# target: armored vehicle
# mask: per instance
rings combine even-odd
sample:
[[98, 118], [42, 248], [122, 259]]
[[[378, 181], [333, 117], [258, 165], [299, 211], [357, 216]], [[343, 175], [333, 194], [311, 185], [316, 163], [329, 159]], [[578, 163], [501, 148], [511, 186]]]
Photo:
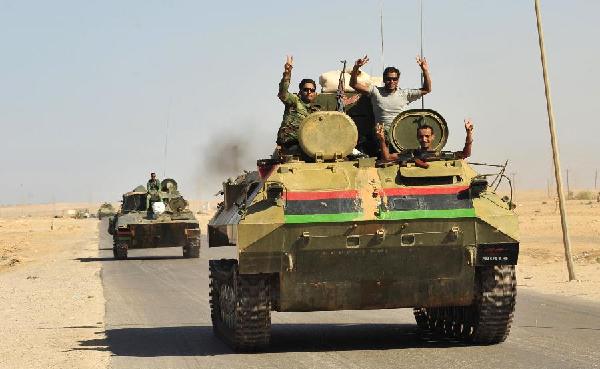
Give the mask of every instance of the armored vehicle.
[[97, 214], [98, 219], [103, 219], [101, 218], [113, 216], [117, 213], [116, 212], [112, 204], [105, 202], [99, 208]]
[[161, 182], [160, 191], [147, 191], [144, 186], [138, 186], [132, 191], [124, 194], [121, 207], [117, 214], [109, 220], [108, 232], [113, 236], [113, 254], [116, 259], [126, 259], [130, 249], [154, 248], [163, 247], [183, 247], [183, 257], [190, 258], [198, 258], [200, 251], [200, 231], [198, 222], [188, 207], [188, 203], [181, 195], [178, 190], [176, 181], [172, 179], [166, 179]]
[[[271, 311], [292, 312], [412, 308], [419, 328], [441, 335], [479, 344], [492, 344], [504, 341], [509, 334], [516, 298], [515, 268], [519, 248], [517, 219], [511, 197], [500, 197], [493, 186], [504, 174], [480, 174], [457, 153], [442, 150], [448, 138], [448, 127], [442, 116], [433, 110], [408, 110], [398, 116], [391, 127], [390, 142], [397, 152], [407, 154], [399, 161], [383, 164], [370, 155], [351, 156], [359, 136], [353, 118], [341, 112], [326, 111], [310, 114], [299, 126], [299, 139], [304, 155], [258, 160], [258, 171], [245, 173], [223, 184], [224, 199], [208, 226], [209, 247], [237, 246], [237, 259], [210, 260], [210, 302], [212, 323], [216, 335], [238, 350], [259, 350], [268, 347], [270, 339]], [[435, 149], [426, 159], [429, 167], [418, 166], [410, 152], [418, 147], [416, 128], [424, 124], [431, 126], [436, 136]]]

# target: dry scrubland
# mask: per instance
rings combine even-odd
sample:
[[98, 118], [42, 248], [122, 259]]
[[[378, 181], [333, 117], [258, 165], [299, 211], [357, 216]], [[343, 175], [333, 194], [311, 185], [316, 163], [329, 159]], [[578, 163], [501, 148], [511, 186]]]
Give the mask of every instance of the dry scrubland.
[[[567, 208], [568, 221], [572, 252], [577, 281], [568, 282], [568, 274], [565, 260], [558, 206], [554, 198], [549, 198], [545, 191], [528, 191], [517, 194], [516, 200], [520, 226], [521, 247], [517, 272], [520, 288], [533, 289], [540, 292], [579, 297], [600, 303], [600, 203], [595, 200], [567, 200]], [[575, 191], [577, 196], [584, 191]]]
[[[98, 256], [98, 219], [81, 219], [53, 218], [53, 214], [63, 214], [67, 209], [87, 208], [94, 213], [100, 204], [67, 204], [0, 207], [0, 314], [3, 318], [0, 328], [0, 368], [26, 367], [31, 368], [105, 368], [108, 362], [109, 352], [95, 349], [85, 350], [80, 347], [79, 341], [93, 342], [95, 338], [101, 348], [104, 336], [104, 300], [100, 274], [100, 263], [83, 261]], [[564, 258], [559, 215], [555, 201], [541, 191], [517, 193], [516, 199], [521, 229], [521, 251], [517, 270], [520, 289], [577, 297], [600, 302], [600, 204], [595, 200], [569, 200], [567, 206], [574, 259], [578, 281], [569, 282]], [[198, 218], [204, 230], [209, 218], [209, 214], [198, 214]], [[196, 212], [200, 207], [200, 202], [194, 200], [190, 205]]]
[[[95, 213], [99, 204], [77, 203], [73, 204], [39, 205], [8, 207], [0, 207], [0, 314], [2, 321], [0, 325], [0, 369], [29, 368], [107, 368], [110, 352], [104, 350], [104, 298], [100, 273], [100, 263], [92, 261], [98, 256], [98, 219], [81, 219], [53, 218], [54, 214], [62, 215], [69, 209], [86, 208]], [[209, 215], [196, 215], [204, 226], [208, 223]], [[82, 348], [80, 342], [87, 342], [91, 346]], [[192, 202], [192, 208], [199, 208], [199, 202]]]

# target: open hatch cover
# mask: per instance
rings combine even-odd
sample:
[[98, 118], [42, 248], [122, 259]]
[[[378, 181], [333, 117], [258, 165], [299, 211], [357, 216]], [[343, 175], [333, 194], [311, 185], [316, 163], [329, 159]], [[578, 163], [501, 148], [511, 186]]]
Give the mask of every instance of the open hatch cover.
[[391, 143], [398, 152], [409, 149], [419, 149], [420, 145], [417, 139], [417, 128], [424, 125], [432, 126], [435, 139], [432, 145], [432, 150], [440, 152], [446, 144], [448, 137], [448, 129], [447, 124], [443, 117], [434, 110], [426, 109], [412, 109], [401, 112], [392, 123], [390, 131], [390, 139]]

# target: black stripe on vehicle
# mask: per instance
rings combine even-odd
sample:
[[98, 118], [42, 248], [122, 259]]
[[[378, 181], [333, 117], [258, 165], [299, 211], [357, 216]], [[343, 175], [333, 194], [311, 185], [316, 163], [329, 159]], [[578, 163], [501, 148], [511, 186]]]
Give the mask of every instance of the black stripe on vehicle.
[[332, 214], [343, 213], [360, 212], [362, 208], [362, 202], [360, 198], [339, 198], [335, 199], [305, 200], [287, 200], [284, 212], [287, 215], [323, 214]]
[[423, 195], [418, 195], [390, 196], [387, 202], [388, 210], [392, 211], [415, 210], [445, 210], [458, 209], [473, 208], [472, 200], [465, 194], [460, 193], [458, 194]]

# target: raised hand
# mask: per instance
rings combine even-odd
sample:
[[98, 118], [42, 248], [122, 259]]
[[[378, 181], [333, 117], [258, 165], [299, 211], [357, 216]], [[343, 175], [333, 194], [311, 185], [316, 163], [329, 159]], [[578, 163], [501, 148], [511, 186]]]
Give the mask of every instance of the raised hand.
[[467, 133], [471, 133], [473, 130], [473, 124], [469, 117], [468, 118], [464, 120], [465, 124], [465, 129]]
[[359, 59], [356, 60], [355, 65], [356, 68], [359, 68], [365, 65], [369, 62], [369, 59], [367, 55], [366, 54], [363, 58]]
[[286, 57], [286, 62], [284, 66], [284, 71], [287, 73], [291, 73], [291, 71], [293, 67], [293, 56], [289, 55], [287, 56]]
[[417, 64], [420, 66], [423, 71], [427, 71], [429, 68], [428, 62], [425, 57], [421, 57], [417, 55], [416, 60]]
[[385, 135], [384, 128], [383, 124], [379, 123], [376, 124], [375, 133], [376, 137], [381, 141], [385, 141]]

